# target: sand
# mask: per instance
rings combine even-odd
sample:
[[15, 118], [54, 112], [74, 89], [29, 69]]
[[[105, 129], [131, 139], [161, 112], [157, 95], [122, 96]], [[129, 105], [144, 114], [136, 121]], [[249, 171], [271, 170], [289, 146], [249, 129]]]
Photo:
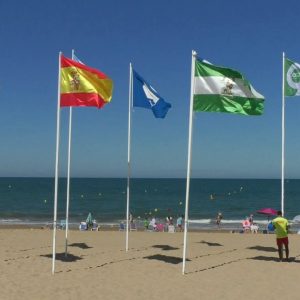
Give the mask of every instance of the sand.
[[125, 233], [117, 231], [80, 232], [74, 230], [69, 233], [70, 254], [67, 261], [64, 257], [64, 231], [57, 231], [57, 255], [55, 276], [51, 274], [52, 260], [52, 230], [43, 229], [0, 229], [0, 248], [1, 262], [0, 285], [0, 299], [44, 300], [51, 299], [110, 299], [114, 300], [145, 299], [231, 299], [271, 299], [280, 295], [285, 299], [299, 299], [300, 235], [290, 235], [290, 250], [291, 262], [279, 262], [278, 260], [274, 235], [203, 232], [193, 232], [188, 235], [186, 274], [182, 276], [182, 255], [183, 233], [129, 232], [129, 252], [124, 251], [125, 245]]

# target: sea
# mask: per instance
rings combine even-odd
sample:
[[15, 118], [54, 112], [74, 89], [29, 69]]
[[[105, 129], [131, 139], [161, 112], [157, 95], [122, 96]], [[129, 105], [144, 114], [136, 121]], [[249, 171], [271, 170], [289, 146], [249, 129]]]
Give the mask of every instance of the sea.
[[[217, 229], [215, 219], [219, 211], [223, 216], [220, 228], [234, 230], [241, 230], [241, 223], [249, 214], [254, 214], [254, 221], [262, 228], [266, 227], [271, 216], [261, 215], [256, 212], [261, 208], [273, 208], [277, 210], [281, 209], [281, 181], [277, 179], [191, 179], [190, 184], [189, 207], [188, 217], [190, 229]], [[89, 213], [102, 226], [116, 227], [126, 219], [127, 178], [71, 178], [69, 220], [71, 227], [78, 228], [79, 223], [86, 220]], [[19, 225], [44, 226], [53, 222], [54, 208], [54, 178], [0, 178], [0, 225]], [[175, 221], [178, 216], [185, 215], [186, 179], [167, 179], [130, 179], [130, 211], [136, 223], [142, 227], [145, 219], [154, 217], [160, 222], [165, 222], [166, 216], [171, 216]], [[300, 229], [299, 224], [291, 222], [295, 216], [300, 214], [300, 180], [289, 179], [285, 181], [285, 216], [292, 224], [292, 230], [296, 231]], [[58, 197], [58, 221], [66, 219], [66, 178], [61, 178], [59, 182]]]

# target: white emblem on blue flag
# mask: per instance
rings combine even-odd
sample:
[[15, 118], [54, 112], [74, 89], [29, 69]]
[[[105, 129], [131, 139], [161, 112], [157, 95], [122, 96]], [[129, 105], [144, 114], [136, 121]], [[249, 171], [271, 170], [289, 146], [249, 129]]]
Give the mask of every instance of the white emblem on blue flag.
[[[149, 102], [151, 106], [151, 107], [155, 105], [156, 105], [157, 101], [158, 103], [159, 97], [156, 96], [145, 83], [143, 86], [143, 89], [146, 96], [149, 100]], [[152, 87], [151, 88], [154, 90]]]

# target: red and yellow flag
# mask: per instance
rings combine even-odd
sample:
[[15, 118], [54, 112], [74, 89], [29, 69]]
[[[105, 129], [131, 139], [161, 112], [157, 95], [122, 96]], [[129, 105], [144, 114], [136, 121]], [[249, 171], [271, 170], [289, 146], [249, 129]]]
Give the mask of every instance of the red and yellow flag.
[[62, 54], [61, 59], [61, 80], [60, 87], [61, 91], [60, 104], [61, 107], [72, 106], [95, 106], [99, 108], [103, 107], [107, 103], [111, 101], [112, 96], [113, 84], [112, 80], [103, 73], [97, 70], [63, 56]]

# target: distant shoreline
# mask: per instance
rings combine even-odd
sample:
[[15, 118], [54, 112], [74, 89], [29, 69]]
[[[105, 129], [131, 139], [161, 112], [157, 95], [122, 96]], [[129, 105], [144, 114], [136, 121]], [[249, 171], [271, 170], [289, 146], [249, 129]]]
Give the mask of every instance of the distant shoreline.
[[[213, 227], [193, 227], [188, 229], [188, 232], [199, 232], [210, 233], [225, 233], [240, 234], [244, 234], [242, 228], [235, 228], [223, 227], [219, 228]], [[27, 229], [36, 230], [53, 230], [49, 226], [41, 224], [0, 224], [0, 230], [5, 229], [9, 230], [10, 229], [14, 229], [29, 230]], [[119, 231], [119, 225], [101, 225], [100, 223], [99, 232], [114, 231]], [[138, 232], [144, 232], [155, 233], [155, 231], [150, 230], [146, 230], [140, 226], [136, 228]], [[74, 224], [69, 227], [69, 231], [79, 231], [79, 226], [74, 226]], [[299, 227], [290, 229], [289, 234], [297, 234]], [[264, 227], [258, 231], [258, 234], [266, 234]], [[65, 229], [57, 228], [57, 231], [65, 231]], [[180, 234], [184, 232], [177, 231], [174, 233]], [[168, 233], [166, 230], [162, 233]], [[251, 233], [245, 233], [250, 235]], [[124, 230], [121, 231], [125, 232]], [[89, 231], [91, 230], [86, 230]]]
[[[52, 229], [48, 227], [36, 225], [22, 225], [18, 224], [14, 225], [10, 224], [8, 225], [0, 224], [0, 230], [5, 229], [9, 230], [13, 229], [28, 230], [28, 229], [35, 230], [41, 230], [39, 229], [47, 230], [51, 230], [52, 232]], [[187, 230], [190, 232], [196, 232], [217, 233], [227, 233], [231, 231], [229, 230], [224, 228], [216, 229], [206, 229], [202, 228], [196, 229], [195, 228]], [[119, 227], [117, 226], [103, 226], [99, 228], [99, 232], [115, 231], [119, 231]], [[72, 227], [68, 229], [71, 231], [79, 231], [79, 229], [77, 228]], [[148, 232], [142, 228], [138, 228], [137, 231], [140, 232]], [[154, 233], [157, 233], [153, 231], [148, 230], [149, 234]], [[57, 231], [65, 231], [65, 229], [57, 229]], [[183, 232], [174, 232], [177, 234], [183, 234]], [[166, 232], [157, 232], [158, 233], [156, 234], [165, 233], [169, 233], [165, 231]], [[237, 232], [232, 232], [235, 233], [239, 233]], [[87, 232], [89, 231], [91, 230], [87, 230]]]
[[[234, 178], [228, 177], [223, 178], [203, 177], [192, 177], [191, 180], [195, 179], [198, 180], [230, 180], [281, 180], [281, 178], [260, 178], [238, 177]], [[54, 177], [50, 176], [0, 176], [0, 179], [49, 179], [53, 179], [54, 181]], [[141, 179], [144, 180], [162, 180], [167, 179], [165, 180], [173, 179], [186, 180], [186, 177], [131, 177], [131, 179], [137, 180]], [[75, 176], [70, 178], [73, 179], [102, 179], [100, 180], [107, 179], [107, 180], [114, 179], [122, 179], [127, 180], [127, 177], [83, 177]], [[285, 178], [285, 181], [292, 180], [300, 180], [300, 178]], [[59, 179], [67, 180], [67, 177], [59, 177]]]

